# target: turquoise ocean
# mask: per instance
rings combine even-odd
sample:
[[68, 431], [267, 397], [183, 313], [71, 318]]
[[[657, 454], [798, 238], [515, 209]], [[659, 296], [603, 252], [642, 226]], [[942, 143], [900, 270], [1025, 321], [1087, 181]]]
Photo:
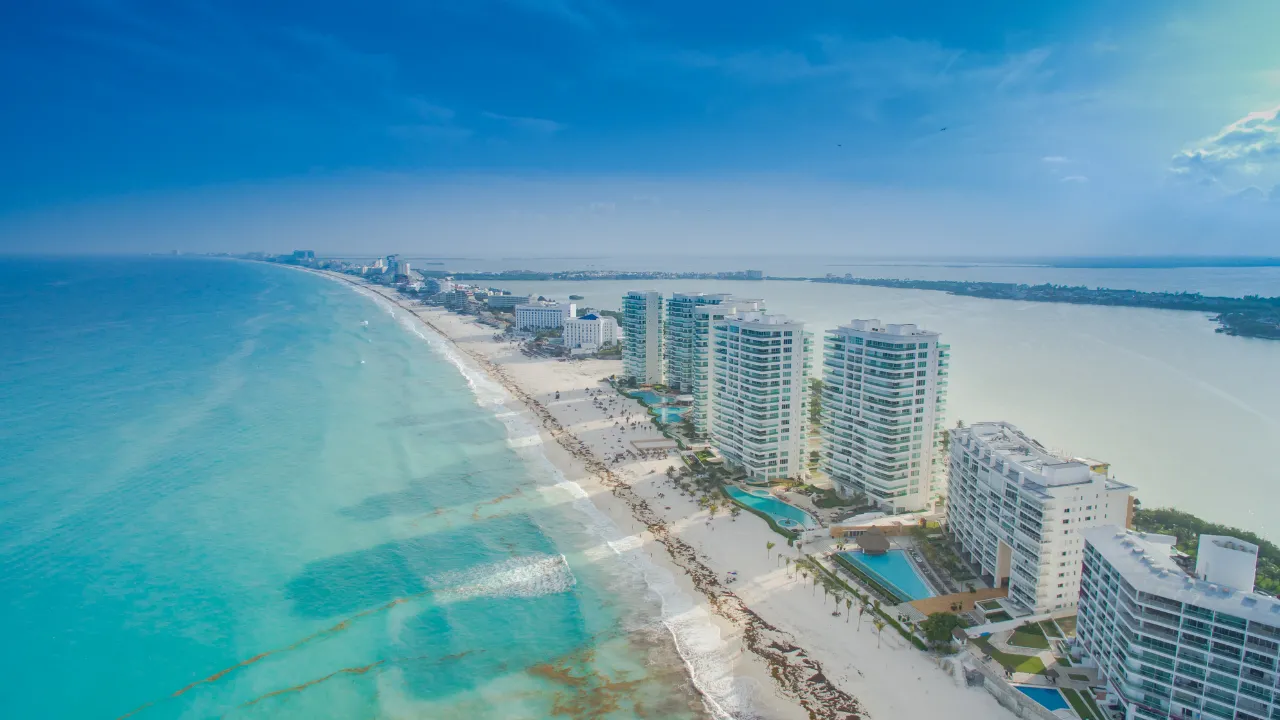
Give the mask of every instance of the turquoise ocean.
[[442, 342], [385, 304], [332, 280], [282, 267], [229, 261], [144, 258], [132, 260], [0, 260], [0, 562], [0, 718], [352, 718], [697, 718], [721, 715], [734, 685], [704, 624], [690, 617], [690, 600], [550, 465], [498, 387], [470, 369]]

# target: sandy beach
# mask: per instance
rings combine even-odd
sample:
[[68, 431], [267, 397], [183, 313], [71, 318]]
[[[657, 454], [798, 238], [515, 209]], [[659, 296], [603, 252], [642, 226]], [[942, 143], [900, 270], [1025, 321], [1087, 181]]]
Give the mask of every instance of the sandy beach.
[[[777, 553], [797, 554], [760, 519], [746, 512], [735, 518], [724, 512], [714, 517], [667, 483], [666, 467], [681, 464], [675, 455], [634, 459], [618, 455], [638, 440], [663, 440], [638, 402], [618, 394], [602, 379], [621, 370], [618, 361], [590, 360], [561, 361], [526, 357], [514, 343], [496, 341], [494, 329], [440, 309], [410, 303], [395, 292], [342, 275], [325, 273], [333, 278], [366, 288], [416, 316], [429, 329], [448, 339], [472, 363], [507, 390], [539, 431], [544, 452], [566, 478], [583, 487], [593, 503], [647, 550], [654, 563], [669, 570], [720, 631], [721, 656], [731, 658], [735, 688], [750, 688], [749, 696], [727, 713], [737, 716], [771, 718], [950, 718], [956, 720], [988, 720], [1014, 716], [981, 688], [967, 688], [888, 627], [879, 638], [867, 617], [832, 616], [833, 602], [784, 568]], [[826, 549], [819, 543], [805, 547], [810, 554]], [[736, 583], [723, 582], [730, 571], [738, 573]], [[778, 545], [770, 553], [766, 541]]]

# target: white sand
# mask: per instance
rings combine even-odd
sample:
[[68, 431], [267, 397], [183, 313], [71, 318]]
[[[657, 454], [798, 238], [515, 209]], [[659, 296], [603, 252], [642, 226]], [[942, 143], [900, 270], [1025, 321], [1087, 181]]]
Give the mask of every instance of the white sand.
[[[625, 461], [610, 468], [657, 511], [676, 537], [698, 549], [701, 562], [722, 578], [730, 569], [741, 579], [727, 587], [763, 620], [790, 635], [829, 680], [858, 701], [865, 717], [902, 719], [941, 717], [953, 720], [988, 720], [1014, 717], [981, 688], [965, 688], [936, 666], [932, 655], [917, 650], [888, 626], [881, 635], [879, 648], [869, 612], [858, 631], [856, 617], [832, 617], [833, 602], [797, 578], [790, 578], [776, 560], [780, 550], [796, 555], [762, 520], [746, 512], [734, 520], [722, 511], [708, 524], [708, 513], [666, 483], [665, 468], [681, 464], [674, 455], [666, 460]], [[638, 402], [615, 394], [601, 379], [622, 370], [618, 361], [586, 360], [568, 362], [526, 358], [515, 345], [493, 341], [494, 329], [442, 310], [414, 306], [413, 312], [475, 359], [496, 364], [503, 376], [551, 413], [573, 436], [585, 442], [596, 457], [603, 460], [631, 447], [630, 440], [661, 438]], [[717, 621], [728, 655], [736, 658], [732, 673], [757, 689], [748, 703], [759, 717], [804, 718], [810, 715], [769, 676], [767, 662], [746, 648], [739, 621], [723, 618], [669, 554], [633, 516], [630, 506], [620, 500], [582, 463], [543, 431], [543, 442], [549, 458], [568, 478], [585, 488], [595, 505], [611, 517], [620, 528], [636, 532], [655, 562], [675, 572], [681, 587]], [[622, 410], [597, 410], [586, 390], [601, 391], [613, 399], [611, 408], [623, 409], [641, 422], [635, 429], [619, 429], [605, 416]], [[393, 291], [370, 287], [394, 302], [402, 302]], [[767, 541], [778, 543], [770, 558], [765, 555]]]

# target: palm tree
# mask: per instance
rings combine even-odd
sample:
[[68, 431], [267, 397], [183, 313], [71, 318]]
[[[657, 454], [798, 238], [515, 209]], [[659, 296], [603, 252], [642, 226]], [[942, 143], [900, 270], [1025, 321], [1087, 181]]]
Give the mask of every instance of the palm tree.
[[807, 581], [809, 577], [809, 574], [807, 570], [802, 570], [800, 573], [804, 581]]
[[791, 567], [792, 561], [790, 557], [783, 556], [785, 560], [785, 565], [788, 577], [792, 576], [791, 575], [790, 569]]
[[877, 648], [880, 648], [881, 634], [882, 631], [887, 624], [885, 620], [879, 617], [873, 618], [873, 626], [875, 627], [877, 634]]
[[867, 609], [867, 605], [864, 601], [860, 601], [859, 604], [858, 614], [859, 620], [858, 631], [860, 631], [861, 624], [863, 617]]
[[852, 614], [852, 608], [853, 600], [849, 597], [844, 597], [844, 601], [846, 608], [846, 623], [849, 623], [849, 618]]
[[767, 557], [771, 557], [771, 550], [777, 545], [773, 542], [769, 540], [766, 544], [767, 553]]

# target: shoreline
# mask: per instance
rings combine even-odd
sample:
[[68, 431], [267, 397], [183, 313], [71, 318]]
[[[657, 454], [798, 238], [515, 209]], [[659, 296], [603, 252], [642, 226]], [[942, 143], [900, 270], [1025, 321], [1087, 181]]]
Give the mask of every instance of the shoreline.
[[[690, 499], [665, 496], [661, 469], [672, 462], [668, 458], [610, 462], [603, 459], [623, 445], [628, 429], [593, 411], [587, 397], [620, 403], [612, 410], [645, 413], [638, 403], [617, 394], [599, 379], [616, 371], [616, 363], [597, 360], [570, 363], [524, 358], [509, 344], [493, 342], [494, 330], [441, 310], [409, 303], [395, 292], [336, 273], [311, 271], [376, 295], [420, 321], [502, 387], [533, 419], [549, 459], [569, 480], [582, 486], [592, 504], [622, 528], [644, 526], [638, 537], [658, 567], [668, 570], [719, 627], [726, 653], [736, 655], [731, 675], [755, 680], [760, 687], [746, 712], [755, 717], [842, 719], [943, 714], [962, 720], [997, 718], [1008, 712], [983, 690], [965, 688], [937, 667], [936, 659], [887, 634], [879, 639], [850, 625], [848, 617], [831, 616], [831, 608], [816, 612], [827, 601], [778, 564], [784, 551], [794, 554], [761, 520], [745, 513], [738, 521], [724, 516], [713, 519]], [[743, 584], [731, 590], [721, 579], [732, 569]], [[778, 551], [761, 554], [765, 541], [776, 542]], [[690, 675], [692, 668], [670, 624]], [[703, 687], [704, 702], [712, 700]]]

